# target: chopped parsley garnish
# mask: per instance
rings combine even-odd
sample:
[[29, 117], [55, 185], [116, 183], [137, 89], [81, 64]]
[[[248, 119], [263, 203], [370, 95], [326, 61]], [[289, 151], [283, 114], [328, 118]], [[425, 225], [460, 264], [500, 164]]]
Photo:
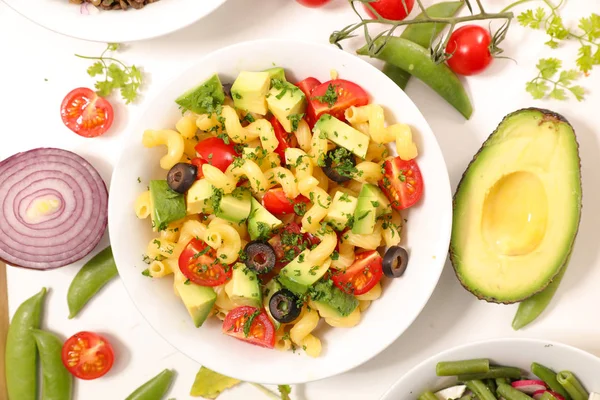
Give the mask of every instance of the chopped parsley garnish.
[[322, 103], [327, 103], [329, 107], [333, 107], [337, 101], [338, 99], [338, 94], [337, 94], [335, 86], [331, 84], [329, 84], [325, 93], [323, 96], [313, 96], [312, 98], [317, 100], [321, 102]]
[[249, 113], [247, 114], [246, 114], [244, 118], [247, 122], [251, 123], [255, 122], [255, 118]]
[[349, 195], [347, 193], [343, 193], [341, 197], [340, 196], [339, 201], [346, 202], [351, 202], [350, 198], [349, 200]]
[[292, 132], [293, 132], [297, 131], [299, 122], [303, 119], [304, 114], [294, 114], [292, 115], [288, 115], [287, 118], [291, 123], [291, 128]]
[[359, 221], [367, 217], [370, 212], [372, 211], [370, 210], [365, 211], [362, 215], [361, 214], [358, 218]]
[[257, 240], [267, 240], [271, 231], [271, 229], [270, 225], [261, 221], [258, 221], [257, 224], [258, 235]]
[[331, 259], [334, 260], [338, 260], [339, 258], [339, 252], [335, 251], [334, 251], [331, 256]]
[[255, 318], [260, 315], [260, 312], [261, 311], [257, 310], [252, 313], [244, 323], [243, 330], [244, 336], [247, 337], [249, 336], [252, 324], [253, 323]]
[[146, 270], [142, 271], [142, 275], [148, 277], [152, 277], [150, 273], [149, 269], [144, 269]]
[[141, 183], [141, 179], [139, 176], [137, 179], [138, 184], [139, 183]]
[[327, 153], [327, 164], [335, 171], [340, 175], [345, 177], [352, 178], [359, 172], [355, 166], [354, 157], [351, 152], [346, 149], [342, 147], [339, 147], [334, 150]]
[[190, 285], [191, 283], [192, 282], [188, 279], [183, 283], [186, 285]]
[[209, 252], [211, 248], [208, 246], [207, 246], [199, 252], [195, 253], [192, 257], [193, 260], [197, 259], [203, 255], [204, 255]]

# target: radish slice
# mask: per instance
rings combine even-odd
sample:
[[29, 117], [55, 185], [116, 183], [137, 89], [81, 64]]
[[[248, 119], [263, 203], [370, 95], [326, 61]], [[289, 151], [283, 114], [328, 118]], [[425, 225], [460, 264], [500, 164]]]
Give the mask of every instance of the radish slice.
[[13, 266], [43, 270], [61, 267], [72, 263], [84, 257], [97, 245], [106, 229], [108, 195], [106, 187], [101, 177], [91, 164], [76, 154], [65, 150], [49, 148], [40, 148], [16, 154], [0, 163], [0, 236], [0, 259]]
[[539, 391], [544, 391], [547, 389], [546, 385], [543, 381], [539, 380], [520, 380], [512, 383], [512, 387], [524, 393], [529, 394], [533, 394]]
[[549, 390], [543, 389], [545, 390], [539, 390], [533, 393], [532, 396], [534, 400], [539, 400], [544, 393], [548, 392], [558, 400], [565, 400], [564, 397], [557, 393]]

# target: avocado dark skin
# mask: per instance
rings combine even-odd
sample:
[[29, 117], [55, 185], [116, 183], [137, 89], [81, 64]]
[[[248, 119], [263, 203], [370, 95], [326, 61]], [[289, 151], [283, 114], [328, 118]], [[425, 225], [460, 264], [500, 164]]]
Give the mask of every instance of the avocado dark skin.
[[[561, 114], [545, 109], [531, 107], [518, 110], [505, 116], [494, 131], [486, 140], [478, 151], [473, 157], [462, 176], [453, 198], [453, 209], [457, 208], [457, 194], [460, 193], [461, 187], [471, 167], [481, 153], [486, 147], [506, 121], [517, 114], [525, 112], [536, 112], [541, 114], [542, 118], [540, 124], [547, 122], [552, 122], [556, 124], [563, 123], [568, 125], [575, 135], [575, 131], [567, 119]], [[455, 250], [454, 239], [450, 242], [449, 256], [457, 277], [462, 286], [474, 295], [479, 299], [494, 303], [509, 304], [520, 302], [532, 296], [545, 290], [548, 285], [555, 279], [566, 266], [569, 260], [572, 248], [579, 228], [581, 217], [579, 213], [579, 217], [575, 223], [575, 233], [569, 246], [569, 250], [565, 261], [561, 268], [559, 268], [548, 282], [544, 286], [533, 292], [528, 297], [514, 301], [508, 301], [483, 295], [479, 293], [468, 285], [462, 278], [458, 270], [458, 264], [460, 261]], [[577, 153], [577, 159], [579, 171], [581, 170], [581, 159]], [[579, 188], [581, 194], [582, 192], [581, 179], [579, 179]], [[579, 144], [575, 138], [577, 152], [579, 149]], [[580, 210], [582, 206], [580, 202]]]

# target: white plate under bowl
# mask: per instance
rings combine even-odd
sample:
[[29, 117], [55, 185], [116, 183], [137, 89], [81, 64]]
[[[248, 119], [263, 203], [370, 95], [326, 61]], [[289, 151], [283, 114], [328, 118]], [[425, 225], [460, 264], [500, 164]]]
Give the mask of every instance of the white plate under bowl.
[[425, 390], [436, 391], [455, 384], [456, 379], [452, 377], [436, 377], [436, 364], [441, 361], [452, 361], [482, 358], [488, 358], [494, 365], [511, 366], [519, 368], [526, 372], [530, 372], [531, 362], [537, 362], [556, 371], [570, 370], [576, 375], [589, 392], [600, 392], [600, 358], [579, 349], [560, 343], [536, 339], [526, 339], [512, 338], [510, 339], [495, 339], [473, 343], [456, 347], [440, 353], [424, 361], [412, 369], [398, 381], [391, 388], [380, 400], [416, 400]]
[[[339, 374], [364, 363], [387, 347], [407, 329], [424, 307], [438, 282], [448, 251], [451, 223], [451, 191], [445, 162], [433, 133], [416, 106], [396, 85], [377, 69], [357, 57], [330, 46], [285, 40], [263, 40], [238, 44], [212, 53], [172, 81], [152, 100], [146, 103], [144, 113], [125, 141], [122, 155], [114, 171], [110, 189], [109, 210], [109, 231], [114, 254], [120, 275], [135, 305], [156, 331], [181, 352], [211, 369], [245, 381], [280, 384], [293, 384], [317, 380]], [[404, 213], [408, 221], [403, 231], [404, 245], [409, 249], [410, 259], [405, 276], [386, 283], [382, 296], [364, 314], [360, 325], [350, 329], [319, 327], [316, 333], [323, 343], [323, 354], [318, 358], [311, 358], [302, 354], [269, 350], [247, 344], [222, 334], [220, 321], [210, 319], [200, 329], [196, 329], [180, 300], [173, 295], [172, 279], [149, 279], [140, 273], [147, 267], [142, 261], [142, 255], [153, 234], [148, 220], [138, 220], [134, 213], [134, 200], [145, 189], [149, 179], [165, 179], [166, 171], [159, 169], [159, 159], [166, 152], [164, 147], [148, 149], [141, 145], [142, 134], [145, 129], [173, 128], [181, 113], [174, 101], [181, 93], [202, 82], [214, 73], [218, 73], [224, 83], [232, 82], [241, 70], [262, 70], [275, 65], [285, 67], [287, 77], [293, 81], [313, 76], [322, 81], [328, 80], [331, 68], [337, 70], [342, 78], [356, 82], [368, 91], [373, 101], [385, 106], [388, 121], [398, 120], [408, 124], [413, 128], [420, 154], [418, 160], [425, 184], [425, 191], [421, 203]]]
[[69, 0], [2, 0], [9, 6], [30, 20], [50, 30], [69, 36], [85, 40], [112, 43], [120, 43], [148, 39], [164, 35], [183, 28], [195, 22], [214, 11], [218, 7], [227, 0], [161, 0], [155, 3], [149, 4], [138, 10], [130, 8], [126, 10], [104, 10], [94, 11], [92, 6], [88, 4], [89, 15], [83, 14], [80, 5], [70, 3]]

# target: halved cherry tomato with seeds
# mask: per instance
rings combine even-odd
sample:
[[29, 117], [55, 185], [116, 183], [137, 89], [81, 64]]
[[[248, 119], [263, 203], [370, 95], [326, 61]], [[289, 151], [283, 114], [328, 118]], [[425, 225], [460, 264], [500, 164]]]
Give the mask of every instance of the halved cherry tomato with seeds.
[[309, 106], [314, 110], [315, 122], [322, 114], [329, 114], [343, 121], [345, 120], [344, 115], [345, 110], [352, 106], [361, 106], [369, 104], [369, 95], [358, 85], [349, 81], [341, 79], [335, 79], [321, 84], [313, 89], [309, 100]]
[[201, 286], [208, 286], [212, 287], [221, 285], [228, 281], [232, 275], [232, 269], [227, 265], [223, 265], [217, 257], [215, 250], [202, 241], [194, 238], [190, 241], [181, 254], [178, 261], [179, 267], [182, 273], [192, 282]]
[[264, 311], [250, 306], [242, 306], [232, 310], [227, 314], [223, 323], [222, 331], [226, 334], [240, 340], [256, 345], [268, 348], [273, 348], [275, 343], [275, 329], [270, 319]]
[[236, 151], [233, 143], [226, 144], [221, 138], [216, 137], [212, 137], [200, 141], [195, 147], [196, 152], [201, 159], [207, 163], [214, 166], [224, 172], [233, 161], [233, 159], [239, 155]]
[[88, 88], [81, 87], [73, 90], [66, 95], [61, 104], [61, 115], [63, 123], [71, 130], [78, 135], [85, 137], [96, 137], [102, 135], [111, 127], [114, 116], [113, 106], [105, 99], [98, 96], [95, 92]]
[[112, 347], [108, 341], [103, 337], [95, 333], [83, 331], [78, 333], [67, 339], [62, 348], [62, 361], [67, 370], [77, 378], [85, 380], [90, 380], [98, 378], [106, 374], [112, 367], [114, 360], [114, 352]]
[[288, 214], [295, 213], [294, 206], [299, 203], [310, 204], [310, 200], [304, 196], [300, 195], [295, 198], [288, 198], [282, 188], [274, 188], [267, 191], [263, 197], [262, 201], [265, 208], [270, 212], [274, 214]]
[[390, 201], [392, 207], [398, 210], [405, 209], [412, 206], [421, 198], [424, 186], [420, 170], [415, 160], [404, 161], [399, 156], [385, 161], [383, 165], [384, 173], [384, 177], [379, 181], [379, 185]]
[[332, 278], [334, 285], [347, 293], [355, 295], [360, 295], [365, 293], [372, 289], [381, 279], [383, 275], [382, 264], [382, 256], [375, 250], [371, 250], [360, 253], [356, 255], [354, 262], [351, 266], [344, 270], [340, 270], [333, 272]]

